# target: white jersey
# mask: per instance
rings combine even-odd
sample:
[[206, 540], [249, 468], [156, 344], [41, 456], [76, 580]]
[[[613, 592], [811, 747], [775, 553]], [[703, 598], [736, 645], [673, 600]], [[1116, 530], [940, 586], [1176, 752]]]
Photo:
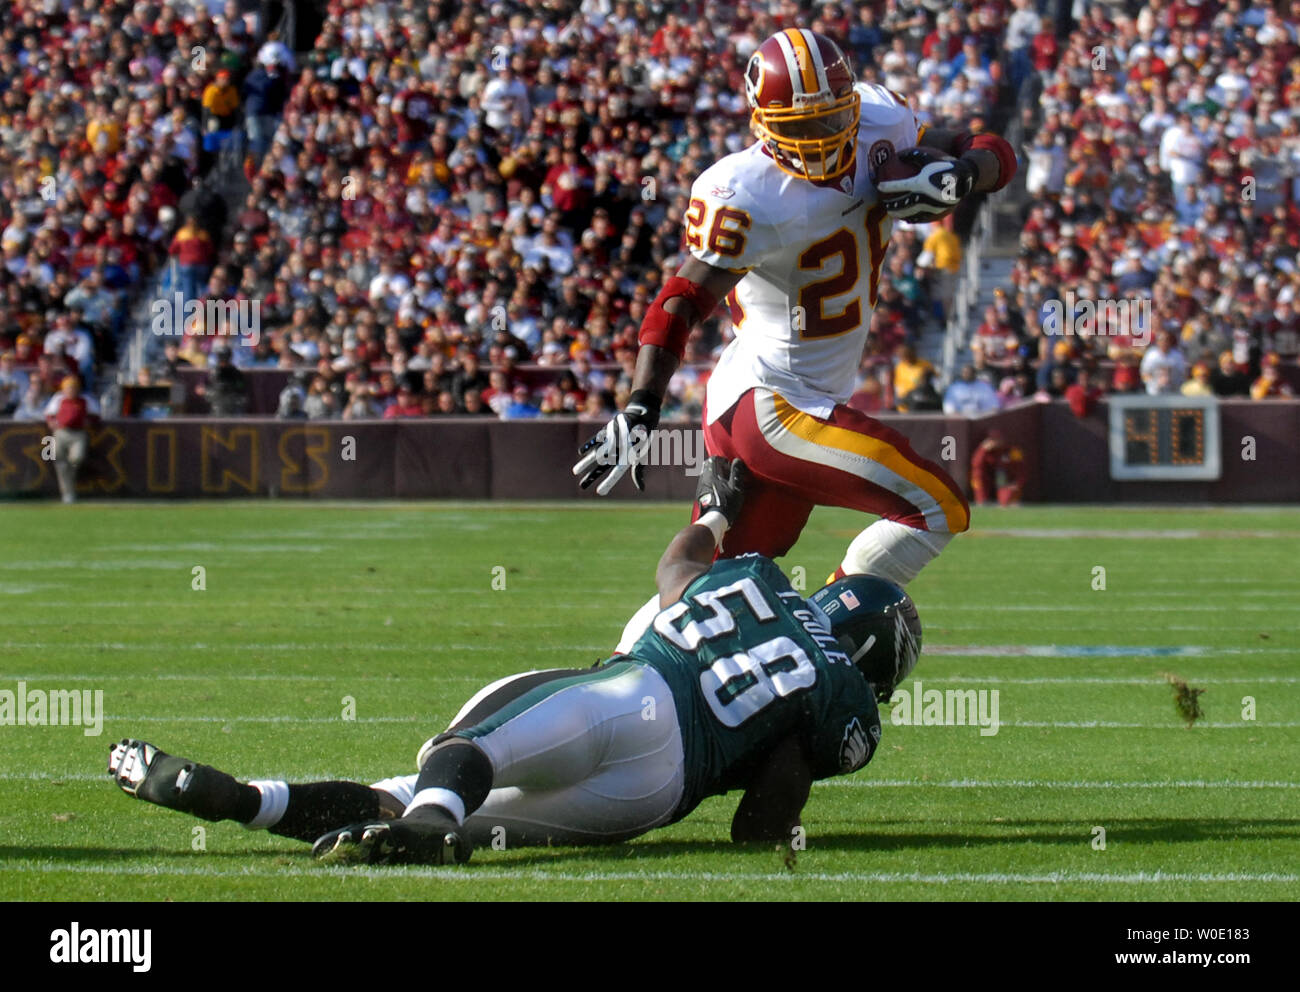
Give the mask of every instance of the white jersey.
[[823, 418], [851, 395], [866, 339], [892, 221], [879, 204], [871, 173], [889, 152], [916, 146], [922, 129], [904, 99], [884, 87], [857, 84], [862, 103], [854, 170], [832, 183], [814, 183], [783, 172], [760, 142], [709, 167], [694, 183], [685, 220], [687, 244], [694, 257], [710, 265], [747, 273], [727, 298], [737, 334], [721, 356], [707, 385], [708, 422], [715, 422], [749, 389], [761, 386], [778, 392], [801, 411]]

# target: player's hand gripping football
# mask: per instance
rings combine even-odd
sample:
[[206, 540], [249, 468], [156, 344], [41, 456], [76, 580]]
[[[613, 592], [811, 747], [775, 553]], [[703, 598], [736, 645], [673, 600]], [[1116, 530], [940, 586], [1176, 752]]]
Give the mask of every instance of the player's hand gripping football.
[[729, 461], [724, 456], [712, 456], [704, 462], [696, 490], [697, 517], [711, 510], [717, 510], [725, 516], [729, 526], [734, 524], [740, 512], [750, 477], [747, 468], [739, 458]]
[[597, 494], [606, 495], [630, 468], [633, 482], [638, 490], [644, 490], [644, 465], [650, 449], [652, 433], [659, 421], [661, 399], [644, 389], [633, 392], [624, 410], [616, 415], [593, 437], [579, 449], [580, 458], [572, 469], [574, 476], [581, 476], [580, 487], [585, 490], [598, 481]]
[[897, 218], [919, 222], [937, 219], [947, 214], [973, 190], [977, 179], [977, 169], [971, 162], [949, 156], [936, 149], [919, 146], [899, 152], [886, 174], [914, 170], [914, 174], [900, 178], [881, 178], [876, 184], [883, 205], [888, 213]]

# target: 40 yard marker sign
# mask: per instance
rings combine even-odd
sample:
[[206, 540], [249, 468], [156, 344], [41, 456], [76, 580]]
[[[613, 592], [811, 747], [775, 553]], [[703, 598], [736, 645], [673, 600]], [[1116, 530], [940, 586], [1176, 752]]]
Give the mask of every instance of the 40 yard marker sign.
[[1170, 396], [1117, 396], [1108, 398], [1110, 470], [1112, 478], [1118, 480], [1217, 480], [1221, 474], [1220, 428], [1218, 400], [1212, 397]]

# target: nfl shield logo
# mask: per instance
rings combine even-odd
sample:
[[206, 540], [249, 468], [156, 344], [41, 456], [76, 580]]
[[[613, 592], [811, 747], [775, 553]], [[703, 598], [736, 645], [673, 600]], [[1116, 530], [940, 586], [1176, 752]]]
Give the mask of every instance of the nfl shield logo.
[[857, 609], [860, 605], [860, 602], [851, 590], [846, 590], [837, 597], [851, 610]]

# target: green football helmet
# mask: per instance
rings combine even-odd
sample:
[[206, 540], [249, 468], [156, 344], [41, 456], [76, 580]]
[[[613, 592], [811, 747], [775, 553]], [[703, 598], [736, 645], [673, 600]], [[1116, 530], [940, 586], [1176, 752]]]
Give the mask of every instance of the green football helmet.
[[870, 575], [850, 575], [831, 583], [814, 593], [809, 602], [827, 617], [832, 635], [836, 637], [844, 651], [863, 673], [879, 701], [884, 702], [891, 697], [895, 688], [914, 668], [921, 650], [922, 629], [915, 603], [903, 589], [890, 581]]

